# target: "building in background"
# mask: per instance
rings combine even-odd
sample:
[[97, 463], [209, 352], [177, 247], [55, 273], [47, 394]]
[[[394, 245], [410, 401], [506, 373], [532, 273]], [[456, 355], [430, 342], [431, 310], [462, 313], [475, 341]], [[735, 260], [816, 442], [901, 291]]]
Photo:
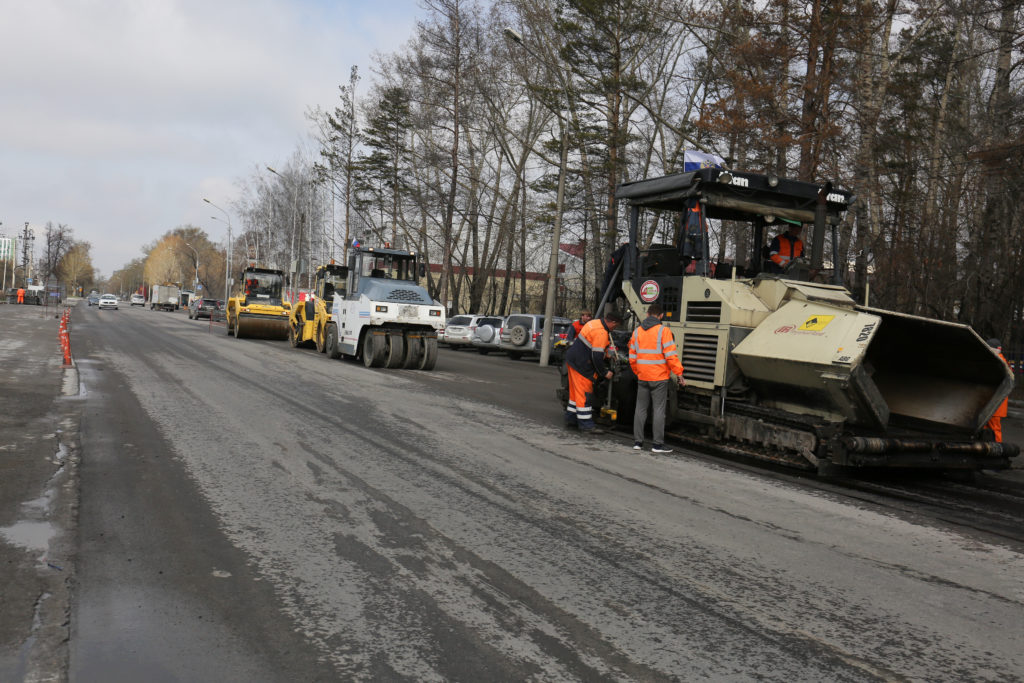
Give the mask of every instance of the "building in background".
[[14, 278], [14, 270], [16, 262], [17, 244], [17, 239], [13, 237], [9, 237], [0, 232], [0, 291], [5, 290], [10, 286], [13, 286]]

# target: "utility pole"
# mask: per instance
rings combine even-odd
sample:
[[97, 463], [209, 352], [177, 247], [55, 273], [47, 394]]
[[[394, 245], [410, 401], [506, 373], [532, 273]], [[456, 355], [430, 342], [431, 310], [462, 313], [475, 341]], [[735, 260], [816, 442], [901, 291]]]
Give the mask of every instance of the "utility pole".
[[24, 283], [26, 287], [30, 284], [31, 274], [30, 270], [31, 264], [31, 260], [34, 238], [34, 233], [29, 228], [29, 221], [24, 223], [22, 250], [22, 267]]

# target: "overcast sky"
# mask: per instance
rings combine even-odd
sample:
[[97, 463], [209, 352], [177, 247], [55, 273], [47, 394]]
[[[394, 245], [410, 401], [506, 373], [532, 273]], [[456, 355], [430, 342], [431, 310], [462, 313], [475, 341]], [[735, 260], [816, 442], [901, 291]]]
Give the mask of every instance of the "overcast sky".
[[237, 181], [265, 165], [284, 164], [308, 133], [307, 107], [334, 108], [339, 85], [347, 82], [351, 65], [358, 65], [366, 87], [373, 51], [391, 52], [409, 39], [420, 10], [413, 0], [13, 0], [0, 0], [0, 222], [0, 233], [19, 233], [27, 221], [37, 232], [37, 255], [46, 221], [69, 225], [77, 239], [91, 241], [94, 266], [105, 276], [141, 254], [142, 246], [183, 223], [198, 225], [216, 242], [226, 237], [226, 224], [209, 218], [217, 212], [201, 200], [205, 196], [226, 209], [237, 194]]

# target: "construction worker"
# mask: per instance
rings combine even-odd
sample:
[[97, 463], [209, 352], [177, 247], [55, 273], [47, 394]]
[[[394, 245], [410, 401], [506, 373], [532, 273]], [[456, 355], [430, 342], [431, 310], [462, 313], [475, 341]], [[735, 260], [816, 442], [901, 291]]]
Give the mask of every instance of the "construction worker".
[[17, 293], [17, 304], [23, 304], [24, 302], [25, 288], [18, 288]]
[[565, 361], [567, 369], [569, 385], [569, 400], [565, 416], [567, 427], [577, 427], [583, 432], [593, 434], [603, 433], [603, 430], [597, 428], [593, 418], [593, 390], [594, 380], [601, 376], [610, 380], [613, 376], [613, 371], [605, 369], [605, 359], [606, 349], [612, 345], [611, 334], [622, 322], [621, 316], [614, 312], [610, 312], [601, 319], [594, 319], [583, 325], [579, 335], [566, 353]]
[[653, 443], [651, 451], [655, 453], [669, 453], [673, 450], [664, 446], [664, 436], [667, 396], [671, 385], [685, 386], [683, 375], [684, 369], [679, 359], [674, 338], [670, 330], [661, 323], [664, 313], [660, 304], [654, 303], [649, 306], [647, 312], [648, 316], [633, 333], [629, 346], [629, 361], [632, 369], [637, 378], [637, 394], [634, 418], [634, 450], [642, 449], [649, 404], [653, 404], [652, 425]]
[[804, 246], [800, 236], [803, 227], [801, 223], [784, 219], [789, 223], [787, 231], [776, 236], [772, 241], [769, 248], [769, 256], [768, 271], [775, 273], [783, 273], [793, 260], [802, 257], [804, 250]]
[[567, 341], [571, 343], [578, 337], [584, 325], [592, 320], [593, 316], [589, 310], [581, 311], [579, 319], [572, 322]]
[[[1007, 416], [1008, 410], [1008, 398], [1005, 398], [985, 427], [992, 430], [995, 442], [1000, 443], [1003, 441], [1001, 423], [1002, 418]], [[993, 338], [986, 341], [995, 351], [1005, 364], [1009, 365], [1005, 357], [1001, 352], [1001, 343], [999, 339]]]

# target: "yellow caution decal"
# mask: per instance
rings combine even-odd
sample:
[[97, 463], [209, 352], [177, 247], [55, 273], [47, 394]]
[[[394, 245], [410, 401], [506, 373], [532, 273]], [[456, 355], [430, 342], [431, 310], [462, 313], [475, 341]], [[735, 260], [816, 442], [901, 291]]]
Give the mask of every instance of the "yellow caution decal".
[[835, 315], [816, 315], [807, 319], [798, 329], [800, 331], [821, 331], [834, 319]]

